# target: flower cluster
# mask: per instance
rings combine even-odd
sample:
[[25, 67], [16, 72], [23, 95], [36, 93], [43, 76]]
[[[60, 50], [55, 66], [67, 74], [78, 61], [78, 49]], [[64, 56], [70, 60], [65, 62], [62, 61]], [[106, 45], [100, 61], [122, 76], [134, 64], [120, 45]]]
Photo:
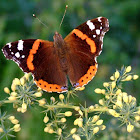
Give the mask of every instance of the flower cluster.
[[[74, 103], [72, 99], [76, 97], [76, 92], [84, 90], [84, 87], [68, 91], [67, 94], [59, 94], [57, 98], [52, 96], [49, 101], [42, 97], [43, 93], [41, 89], [36, 87], [36, 86], [31, 78], [30, 74], [26, 74], [20, 79], [15, 78], [12, 83], [11, 88], [12, 92], [5, 86], [4, 90], [9, 96], [4, 100], [0, 102], [2, 104], [9, 103], [13, 103], [13, 107], [19, 112], [25, 113], [30, 106], [36, 105], [40, 106], [43, 110], [44, 116], [43, 120], [44, 124], [44, 132], [56, 135], [58, 139], [69, 139], [80, 140], [84, 138], [88, 140], [96, 138], [97, 135], [105, 130], [107, 126], [104, 122], [103, 117], [105, 113], [118, 120], [123, 124], [126, 124], [126, 131], [130, 133], [135, 130], [133, 129], [140, 126], [140, 107], [137, 107], [136, 102], [136, 98], [123, 91], [122, 86], [122, 82], [133, 80], [136, 80], [138, 77], [138, 75], [133, 75], [131, 72], [131, 66], [123, 67], [120, 71], [118, 70], [110, 77], [111, 81], [103, 83], [104, 89], [96, 88], [94, 93], [101, 94], [105, 97], [99, 100], [99, 104], [91, 105], [89, 107]], [[11, 130], [16, 132], [20, 131], [20, 124], [18, 124], [18, 120], [13, 116], [10, 116], [9, 119], [14, 125], [14, 126]], [[0, 133], [5, 132], [2, 124], [0, 128]], [[73, 123], [69, 124], [70, 118]]]
[[4, 136], [5, 137], [8, 139], [8, 136], [14, 136], [10, 133], [14, 131], [15, 132], [19, 132], [21, 130], [19, 122], [15, 117], [15, 116], [12, 115], [10, 116], [6, 114], [8, 113], [4, 112], [3, 115], [0, 111], [0, 135], [1, 133], [0, 138], [1, 140]]

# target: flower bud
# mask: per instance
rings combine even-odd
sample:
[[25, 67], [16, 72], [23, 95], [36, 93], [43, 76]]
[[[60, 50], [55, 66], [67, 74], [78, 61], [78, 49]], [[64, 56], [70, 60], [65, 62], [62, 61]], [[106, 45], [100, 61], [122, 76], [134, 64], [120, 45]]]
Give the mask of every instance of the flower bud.
[[127, 126], [127, 130], [129, 133], [133, 131], [132, 130], [134, 129], [134, 126], [130, 124], [128, 125]]
[[129, 81], [133, 78], [131, 77], [133, 76], [129, 75], [122, 81]]
[[14, 119], [10, 121], [14, 124], [18, 124], [20, 122], [16, 119]]
[[54, 130], [50, 128], [48, 131], [48, 133], [52, 134], [53, 132], [54, 134]]
[[94, 123], [95, 122], [100, 118], [98, 117], [100, 116], [97, 115], [93, 116], [92, 122]]
[[94, 135], [95, 134], [99, 131], [99, 127], [95, 127], [93, 130]]
[[25, 103], [22, 104], [22, 109], [27, 110], [27, 104]]
[[25, 78], [23, 76], [20, 80], [21, 85], [24, 85], [25, 83]]
[[74, 108], [77, 112], [78, 111], [80, 110], [80, 107], [78, 106]]
[[96, 123], [96, 125], [102, 125], [103, 121], [104, 120], [98, 120]]
[[97, 88], [94, 90], [95, 93], [100, 94], [102, 92], [101, 89]]
[[123, 101], [126, 103], [128, 103], [129, 100], [127, 95], [125, 96], [123, 96]]
[[20, 128], [20, 124], [16, 124], [16, 126], [15, 124], [13, 128], [15, 129], [19, 129]]
[[129, 103], [131, 103], [133, 97], [130, 95], [128, 97]]
[[81, 140], [80, 136], [75, 134], [73, 134], [72, 138], [75, 140]]
[[18, 85], [22, 84], [21, 83], [19, 79], [17, 78], [16, 77], [13, 81], [13, 84]]
[[44, 98], [38, 101], [40, 106], [44, 105], [46, 103]]
[[70, 134], [74, 134], [77, 130], [78, 129], [75, 128], [71, 129]]
[[16, 99], [16, 97], [12, 96], [8, 97], [8, 100], [13, 101], [17, 100]]
[[120, 74], [117, 70], [115, 73], [115, 78], [118, 79], [120, 75]]
[[135, 120], [138, 121], [140, 121], [140, 116], [138, 114], [136, 117], [135, 115]]
[[7, 87], [5, 87], [4, 90], [5, 93], [9, 94], [10, 92], [9, 88]]
[[61, 135], [62, 133], [62, 129], [60, 128], [58, 128], [58, 135]]
[[103, 84], [104, 87], [108, 87], [109, 85], [109, 83], [105, 82]]
[[45, 116], [43, 120], [45, 124], [46, 123], [49, 121], [49, 117], [47, 116]]
[[64, 95], [62, 94], [60, 94], [59, 97], [60, 100], [63, 100], [64, 99]]
[[11, 96], [17, 96], [17, 92], [11, 92]]
[[63, 123], [67, 122], [66, 121], [66, 118], [61, 118], [60, 122], [61, 121]]
[[48, 132], [49, 131], [49, 127], [48, 126], [44, 128], [44, 132]]
[[72, 116], [72, 112], [70, 111], [68, 111], [63, 114], [68, 117]]
[[112, 81], [115, 80], [114, 76], [111, 76], [110, 78]]
[[116, 82], [112, 82], [112, 86], [111, 84], [112, 88], [113, 90], [116, 86]]
[[8, 118], [10, 121], [15, 119], [15, 116], [11, 116]]
[[53, 102], [55, 102], [55, 98], [53, 96], [50, 98], [52, 101]]
[[12, 83], [11, 87], [12, 91], [15, 91], [16, 89], [16, 85]]
[[0, 133], [4, 132], [2, 127], [0, 127]]
[[90, 107], [89, 105], [89, 110], [92, 110], [90, 111], [94, 110], [94, 106], [92, 104]]
[[128, 66], [125, 71], [128, 72], [130, 72], [132, 68], [130, 67], [132, 66]]
[[139, 78], [139, 76], [137, 75], [133, 75], [133, 79], [135, 80]]
[[78, 119], [78, 124], [76, 124], [80, 127], [84, 126], [83, 125], [83, 119], [81, 118]]
[[42, 93], [41, 92], [38, 92], [34, 93], [34, 96], [37, 97], [41, 97], [42, 95]]
[[101, 126], [101, 130], [103, 130], [107, 127], [104, 125], [103, 125]]
[[77, 111], [79, 112], [80, 116], [83, 116], [83, 112], [81, 110]]
[[103, 99], [100, 99], [99, 102], [100, 105], [104, 105], [104, 103]]
[[119, 89], [116, 91], [116, 95], [119, 95], [121, 93], [121, 89]]

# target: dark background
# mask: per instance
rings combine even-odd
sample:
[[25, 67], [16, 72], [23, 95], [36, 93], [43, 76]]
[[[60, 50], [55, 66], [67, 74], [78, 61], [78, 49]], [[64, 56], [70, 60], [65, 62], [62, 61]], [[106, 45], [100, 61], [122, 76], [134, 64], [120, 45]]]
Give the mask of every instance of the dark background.
[[[110, 81], [109, 77], [114, 73], [116, 69], [121, 69], [122, 65], [126, 66], [131, 65], [134, 73], [140, 75], [140, 0], [75, 0], [68, 0], [70, 1], [62, 0], [0, 0], [0, 48], [2, 48], [6, 43], [16, 41], [22, 39], [36, 38], [53, 41], [53, 36], [55, 31], [59, 31], [64, 38], [72, 30], [76, 27], [89, 19], [95, 18], [99, 16], [103, 16], [109, 19], [110, 25], [110, 29], [105, 36], [104, 41], [103, 50], [101, 54], [98, 58], [99, 68], [97, 74], [93, 80], [87, 85], [85, 90], [78, 94], [80, 97], [80, 101], [83, 106], [86, 99], [88, 105], [97, 103], [100, 96], [94, 93], [94, 88], [103, 88], [102, 84], [106, 81]], [[47, 134], [43, 132], [44, 125], [42, 119], [43, 121], [43, 114], [40, 113], [40, 109], [36, 108], [31, 108], [27, 113], [23, 114], [17, 113], [17, 118], [20, 118], [22, 128], [21, 132], [17, 134], [17, 139], [23, 140], [26, 139], [35, 140], [48, 138], [49, 139]], [[7, 95], [3, 92], [3, 88], [6, 86], [10, 87], [12, 80], [16, 77], [20, 78], [24, 74], [13, 61], [7, 61], [0, 50], [0, 100], [4, 99]], [[123, 84], [124, 88], [123, 90], [129, 94], [136, 97], [139, 104], [140, 98], [139, 96], [140, 92], [140, 81], [139, 79], [133, 82], [127, 82]], [[69, 6], [65, 18], [60, 30], [59, 30], [59, 26], [67, 3]], [[46, 24], [48, 28], [47, 28], [41, 24], [35, 19], [32, 16], [33, 12], [38, 16], [40, 20]], [[4, 109], [10, 113], [15, 113], [12, 108], [11, 103]], [[44, 98], [48, 98], [51, 96], [59, 96], [55, 94], [46, 94]]]

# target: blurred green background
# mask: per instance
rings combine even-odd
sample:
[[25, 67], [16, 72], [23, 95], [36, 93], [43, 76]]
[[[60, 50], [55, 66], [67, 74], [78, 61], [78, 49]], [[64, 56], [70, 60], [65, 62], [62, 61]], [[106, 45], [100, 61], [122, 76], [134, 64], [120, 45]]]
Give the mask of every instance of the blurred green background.
[[[106, 81], [109, 81], [109, 77], [114, 73], [116, 69], [120, 69], [124, 64], [124, 66], [131, 65], [134, 73], [140, 75], [140, 0], [74, 0], [7, 0], [0, 0], [0, 48], [2, 48], [6, 43], [16, 41], [22, 39], [36, 38], [53, 41], [54, 32], [59, 30], [59, 26], [65, 9], [65, 5], [68, 4], [69, 6], [63, 23], [59, 32], [60, 32], [64, 38], [66, 35], [76, 27], [89, 19], [95, 18], [99, 16], [103, 16], [109, 19], [110, 25], [110, 29], [107, 33], [104, 38], [104, 44], [103, 50], [101, 54], [98, 59], [99, 68], [97, 74], [93, 80], [87, 85], [85, 90], [78, 94], [80, 97], [80, 103], [84, 105], [85, 99], [87, 102], [87, 106], [97, 103], [100, 96], [95, 94], [94, 91], [95, 88], [103, 88], [102, 83]], [[21, 123], [22, 131], [18, 133], [16, 138], [12, 139], [23, 140], [34, 140], [43, 139], [49, 140], [49, 135], [43, 132], [44, 125], [42, 120], [44, 115], [39, 112], [42, 111], [38, 108], [31, 108], [27, 113], [23, 114], [17, 113], [17, 116]], [[4, 99], [7, 95], [3, 92], [3, 88], [6, 86], [10, 87], [12, 80], [16, 77], [20, 78], [24, 74], [13, 61], [7, 61], [0, 50], [0, 100]], [[140, 100], [140, 85], [139, 87], [140, 81], [139, 79], [133, 82], [127, 82], [123, 85], [125, 91], [132, 95], [136, 97], [139, 104]], [[9, 104], [2, 109], [5, 111], [16, 114], [16, 111], [13, 111], [12, 107], [13, 106]], [[35, 19], [32, 16], [33, 12], [38, 16], [40, 20], [44, 22], [48, 27], [43, 26]], [[59, 96], [56, 94], [47, 94], [43, 96], [49, 100], [49, 96]]]

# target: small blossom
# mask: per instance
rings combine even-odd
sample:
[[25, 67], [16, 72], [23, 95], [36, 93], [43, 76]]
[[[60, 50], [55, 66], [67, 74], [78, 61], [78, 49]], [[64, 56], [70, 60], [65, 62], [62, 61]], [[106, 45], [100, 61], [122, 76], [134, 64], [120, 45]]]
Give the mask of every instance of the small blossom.
[[129, 133], [133, 131], [132, 130], [134, 129], [134, 126], [130, 124], [128, 125], [127, 126], [127, 130]]
[[41, 92], [38, 92], [34, 93], [34, 96], [37, 97], [41, 97], [42, 95], [42, 93]]
[[52, 134], [53, 132], [54, 134], [54, 130], [50, 128], [48, 131], [48, 133]]
[[84, 126], [83, 125], [83, 119], [81, 118], [78, 119], [78, 124], [76, 124], [80, 127]]
[[138, 121], [140, 121], [140, 116], [138, 114], [136, 117], [135, 115], [135, 120]]
[[122, 108], [123, 104], [122, 105], [122, 101], [117, 100], [117, 102], [115, 104], [120, 107]]
[[12, 83], [11, 87], [12, 91], [15, 91], [16, 89], [16, 85]]
[[93, 130], [93, 134], [95, 134], [99, 131], [99, 127], [95, 127]]
[[45, 124], [46, 123], [49, 121], [49, 117], [47, 116], [45, 116], [43, 120]]
[[13, 130], [16, 132], [18, 132], [22, 129], [20, 127], [16, 129]]
[[59, 97], [60, 100], [63, 100], [64, 99], [64, 95], [62, 94], [60, 94]]
[[27, 104], [25, 103], [22, 104], [22, 109], [26, 110], [27, 108]]
[[98, 117], [100, 116], [97, 115], [93, 116], [92, 122], [94, 123], [95, 122], [100, 118]]
[[123, 96], [123, 101], [126, 103], [128, 103], [129, 99], [127, 95], [125, 96]]
[[25, 83], [25, 78], [23, 76], [20, 80], [21, 85], [24, 85]]
[[9, 88], [7, 87], [5, 87], [4, 90], [5, 93], [9, 94], [10, 92]]
[[103, 130], [107, 127], [104, 125], [103, 125], [101, 126], [101, 130]]
[[55, 98], [52, 96], [50, 99], [54, 102], [55, 102]]
[[48, 132], [49, 131], [49, 127], [48, 126], [44, 128], [44, 132]]
[[19, 129], [20, 128], [20, 124], [16, 124], [16, 126], [15, 124], [13, 128], [15, 129]]
[[74, 121], [74, 125], [78, 125], [79, 118], [78, 118]]
[[92, 104], [89, 108], [89, 110], [92, 110], [90, 111], [94, 110], [94, 106]]
[[104, 94], [105, 94], [106, 90], [105, 92], [105, 89], [101, 89], [101, 93]]
[[117, 96], [117, 101], [122, 101], [122, 96], [120, 95]]
[[100, 99], [99, 102], [100, 105], [104, 105], [104, 103], [103, 99]]
[[20, 122], [16, 119], [14, 119], [10, 121], [14, 124], [18, 124]]
[[103, 84], [104, 87], [108, 87], [109, 85], [109, 83], [105, 82]]
[[128, 97], [129, 103], [131, 103], [133, 97], [130, 95]]
[[11, 116], [8, 118], [10, 121], [15, 119], [15, 116]]
[[128, 72], [130, 72], [132, 68], [130, 67], [132, 66], [128, 66], [125, 71]]
[[99, 94], [102, 93], [101, 89], [97, 88], [94, 90], [94, 92]]
[[61, 135], [62, 133], [62, 129], [60, 128], [58, 128], [58, 135]]
[[17, 78], [16, 77], [13, 81], [13, 84], [18, 85], [22, 84], [21, 83], [19, 79]]
[[132, 76], [131, 75], [127, 76], [124, 80], [121, 81], [130, 81], [132, 78]]
[[119, 95], [121, 93], [121, 89], [119, 89], [116, 91], [116, 95]]
[[114, 76], [111, 76], [110, 78], [113, 82], [114, 79], [115, 81]]
[[75, 140], [81, 140], [80, 136], [75, 134], [73, 134], [72, 138]]
[[115, 73], [115, 78], [118, 79], [120, 75], [120, 74], [117, 70]]
[[24, 113], [28, 110], [26, 109], [21, 108], [21, 113]]
[[63, 114], [68, 117], [72, 116], [72, 112], [70, 111], [68, 111]]
[[40, 106], [44, 105], [46, 103], [44, 98], [38, 101]]
[[11, 92], [11, 96], [17, 96], [17, 92]]
[[70, 134], [74, 134], [77, 130], [78, 129], [75, 128], [71, 129]]
[[21, 112], [22, 108], [20, 106], [18, 109], [17, 107], [17, 112]]
[[102, 125], [103, 121], [104, 120], [98, 120], [96, 123], [96, 125]]
[[31, 74], [30, 73], [27, 73], [23, 76], [27, 79], [25, 80], [28, 80]]
[[113, 90], [116, 86], [116, 82], [112, 82], [112, 86], [111, 84], [112, 88]]
[[66, 118], [61, 118], [60, 122], [61, 121], [63, 123], [67, 122], [66, 121]]
[[4, 132], [2, 127], [0, 127], [0, 133]]
[[80, 107], [78, 106], [74, 108], [77, 112], [78, 111], [80, 110]]
[[133, 75], [133, 79], [135, 80], [139, 78], [139, 76], [137, 75]]
[[110, 98], [109, 95], [106, 95], [105, 98], [108, 99]]
[[11, 96], [7, 98], [11, 101], [15, 101], [16, 99], [16, 97], [12, 96]]

